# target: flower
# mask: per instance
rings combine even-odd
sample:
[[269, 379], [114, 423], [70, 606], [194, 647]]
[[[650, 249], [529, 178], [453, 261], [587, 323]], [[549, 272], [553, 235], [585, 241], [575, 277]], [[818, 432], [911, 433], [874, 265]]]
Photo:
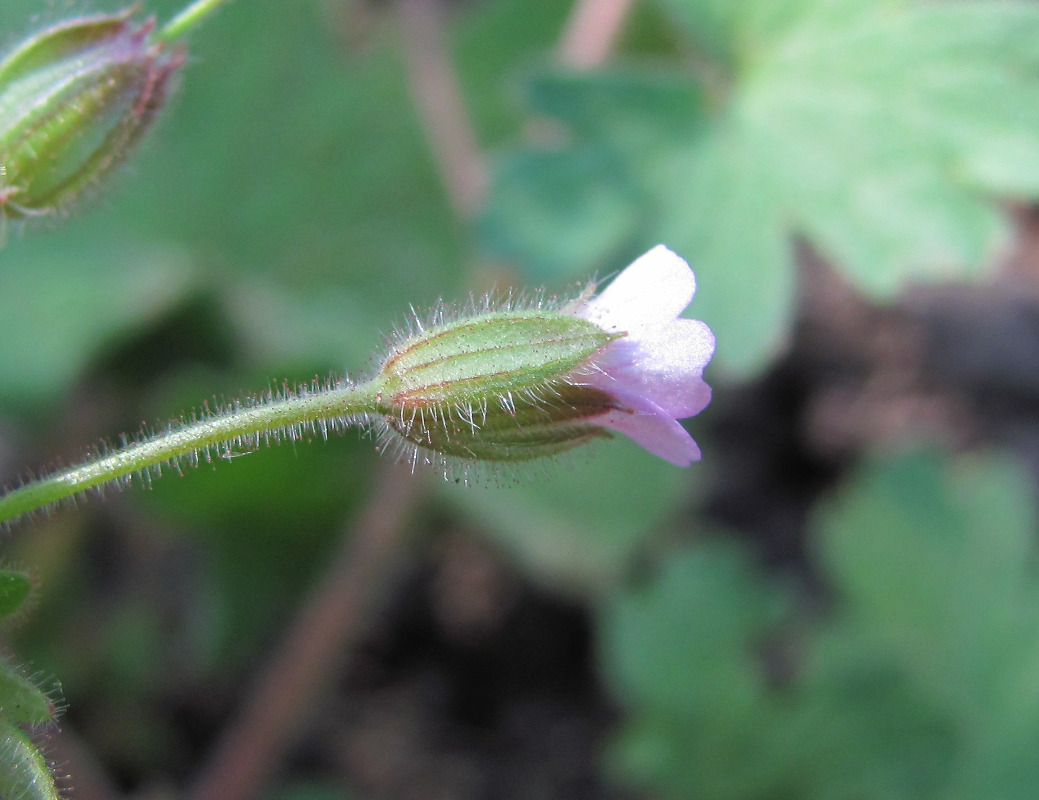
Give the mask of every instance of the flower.
[[629, 265], [598, 297], [588, 291], [571, 304], [494, 308], [488, 303], [481, 312], [446, 321], [442, 310], [429, 324], [416, 323], [411, 335], [399, 337], [373, 381], [377, 414], [384, 424], [384, 441], [413, 461], [434, 462], [429, 454], [472, 461], [518, 462], [561, 453], [590, 440], [622, 433], [652, 453], [682, 467], [701, 457], [695, 441], [676, 420], [699, 413], [708, 403], [712, 392], [701, 376], [714, 351], [714, 336], [703, 322], [679, 318], [695, 292], [695, 278], [685, 261], [661, 245]]
[[28, 37], [0, 58], [0, 215], [16, 219], [43, 216], [67, 209], [76, 199], [98, 186], [113, 169], [125, 160], [162, 109], [173, 77], [185, 60], [184, 50], [148, 42], [153, 25], [149, 20], [136, 27], [129, 19], [136, 6], [119, 13], [83, 16], [58, 22]]
[[579, 302], [573, 312], [610, 333], [622, 333], [591, 360], [595, 370], [584, 382], [609, 394], [617, 406], [587, 421], [622, 433], [655, 455], [682, 467], [702, 457], [697, 444], [677, 420], [699, 414], [711, 400], [711, 389], [703, 379], [703, 371], [714, 353], [715, 339], [709, 327], [701, 321], [679, 317], [692, 300], [696, 289], [695, 277], [687, 262], [663, 245], [656, 246], [627, 267], [600, 295]]

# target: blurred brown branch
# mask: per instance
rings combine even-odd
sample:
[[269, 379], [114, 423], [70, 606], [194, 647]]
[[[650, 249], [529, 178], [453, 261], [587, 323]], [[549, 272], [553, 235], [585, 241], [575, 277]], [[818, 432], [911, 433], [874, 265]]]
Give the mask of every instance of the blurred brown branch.
[[255, 795], [279, 765], [282, 753], [297, 733], [320, 689], [328, 683], [364, 626], [367, 611], [388, 572], [424, 482], [401, 464], [382, 464], [369, 503], [345, 532], [340, 551], [291, 626], [231, 724], [189, 795], [192, 800], [244, 800]]
[[443, 40], [443, 10], [438, 0], [409, 0], [400, 3], [398, 14], [400, 29], [407, 46], [403, 47], [412, 98], [455, 213], [461, 219], [469, 218], [482, 205], [487, 187], [487, 172], [458, 81]]
[[622, 29], [625, 21], [634, 4], [634, 0], [577, 0], [572, 11], [557, 52], [558, 59], [566, 66], [576, 69], [590, 69], [603, 63], [611, 52]]

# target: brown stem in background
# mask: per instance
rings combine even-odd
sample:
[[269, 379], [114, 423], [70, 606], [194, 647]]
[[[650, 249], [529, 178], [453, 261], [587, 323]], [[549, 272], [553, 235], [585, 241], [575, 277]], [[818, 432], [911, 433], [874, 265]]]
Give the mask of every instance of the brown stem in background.
[[364, 626], [365, 614], [386, 577], [424, 481], [401, 464], [385, 464], [378, 474], [373, 496], [348, 530], [338, 554], [290, 628], [238, 714], [223, 735], [220, 743], [189, 796], [193, 800], [245, 800], [256, 795], [279, 765], [283, 753], [307, 718], [307, 708], [323, 705], [314, 701], [317, 695], [329, 682]]
[[580, 70], [590, 69], [603, 63], [613, 48], [629, 13], [634, 4], [634, 0], [577, 0], [569, 18], [557, 52], [558, 60], [566, 66]]
[[399, 4], [398, 15], [411, 94], [455, 214], [461, 219], [467, 219], [482, 206], [488, 182], [487, 172], [456, 75], [443, 41], [443, 11], [439, 0], [406, 0]]

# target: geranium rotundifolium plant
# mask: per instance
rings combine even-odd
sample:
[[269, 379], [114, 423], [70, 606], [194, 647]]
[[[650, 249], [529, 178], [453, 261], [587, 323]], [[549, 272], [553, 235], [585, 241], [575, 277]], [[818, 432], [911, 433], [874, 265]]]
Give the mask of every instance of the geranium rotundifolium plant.
[[95, 489], [150, 479], [167, 466], [179, 468], [255, 449], [262, 444], [300, 439], [355, 427], [374, 430], [380, 448], [413, 465], [432, 465], [449, 473], [487, 462], [518, 463], [562, 453], [587, 442], [621, 433], [664, 460], [686, 467], [701, 456], [695, 441], [677, 420], [698, 414], [712, 395], [702, 375], [714, 352], [715, 340], [706, 323], [680, 317], [696, 291], [693, 272], [682, 258], [661, 245], [636, 260], [599, 295], [593, 285], [575, 299], [496, 303], [490, 299], [465, 313], [440, 308], [427, 320], [414, 319], [411, 333], [398, 335], [372, 378], [355, 382], [344, 377], [269, 392], [231, 403], [219, 411], [208, 408], [167, 424], [166, 429], [110, 452], [103, 448], [83, 464], [28, 483], [0, 497], [0, 525]]
[[[96, 489], [149, 481], [170, 466], [177, 470], [277, 442], [294, 441], [355, 427], [374, 430], [379, 449], [413, 466], [432, 465], [448, 475], [480, 465], [520, 463], [557, 455], [592, 441], [623, 433], [653, 454], [684, 467], [701, 457], [697, 444], [678, 420], [698, 414], [710, 401], [711, 392], [702, 375], [714, 352], [715, 340], [706, 323], [679, 317], [693, 298], [696, 278], [686, 262], [661, 244], [635, 261], [598, 294], [593, 283], [575, 298], [473, 303], [463, 312], [440, 306], [427, 320], [413, 319], [410, 331], [396, 336], [374, 375], [358, 383], [342, 378], [270, 392], [193, 414], [113, 451], [102, 447], [83, 464], [25, 484], [0, 496], [0, 528]], [[48, 694], [7, 664], [0, 665], [0, 772], [0, 797], [57, 797], [46, 761], [24, 728], [52, 720], [56, 706]], [[23, 574], [0, 575], [0, 601], [13, 615], [30, 596], [31, 585]]]

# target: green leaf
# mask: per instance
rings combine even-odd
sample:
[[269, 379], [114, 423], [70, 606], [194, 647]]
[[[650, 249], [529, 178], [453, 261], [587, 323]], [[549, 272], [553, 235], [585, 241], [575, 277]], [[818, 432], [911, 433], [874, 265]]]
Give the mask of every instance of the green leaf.
[[450, 483], [437, 483], [438, 492], [459, 514], [473, 520], [535, 580], [551, 585], [557, 591], [596, 596], [621, 581], [637, 554], [656, 535], [689, 491], [692, 471], [678, 470], [620, 436], [615, 440], [593, 443], [580, 451], [556, 457], [544, 465], [533, 464], [523, 467], [502, 467], [488, 476], [477, 476], [477, 486], [467, 487]]
[[806, 12], [820, 4], [817, 0], [694, 0], [661, 0], [660, 4], [681, 26], [694, 43], [712, 57], [725, 60], [734, 64], [755, 50], [773, 41], [790, 26], [798, 23]]
[[[956, 471], [944, 470], [934, 455], [916, 455], [873, 470], [824, 517], [820, 525], [829, 532], [821, 541], [821, 554], [854, 615], [888, 646], [901, 661], [945, 701], [974, 710], [1003, 706], [1010, 699], [999, 695], [1011, 685], [1021, 692], [1022, 667], [1039, 665], [1039, 595], [1032, 538], [1033, 501], [1020, 468], [1010, 463], [985, 462], [962, 464]], [[1039, 682], [1032, 681], [1028, 695], [1017, 695], [1015, 702], [1039, 710]]]
[[764, 693], [764, 676], [753, 654], [779, 616], [780, 596], [771, 592], [752, 568], [746, 556], [733, 546], [714, 545], [683, 553], [669, 560], [652, 584], [622, 595], [606, 613], [603, 646], [610, 656], [611, 677], [624, 696], [654, 707], [695, 714], [716, 708], [735, 697], [749, 698]]
[[[702, 288], [695, 312], [718, 332], [720, 363], [739, 372], [754, 371], [783, 341], [794, 311], [791, 238], [800, 234], [869, 292], [886, 296], [911, 279], [977, 274], [1006, 239], [1007, 223], [993, 196], [1039, 197], [1039, 7], [1026, 3], [800, 0], [788, 3], [670, 0], [665, 5], [696, 51], [686, 58], [692, 70], [611, 69], [598, 75], [535, 77], [528, 91], [531, 109], [566, 126], [565, 146], [535, 141], [505, 156], [483, 231], [488, 248], [521, 262], [535, 275], [619, 269], [625, 259], [663, 240], [693, 264]], [[551, 257], [554, 242], [562, 242], [558, 258]]]
[[653, 581], [618, 596], [604, 614], [601, 635], [603, 672], [627, 715], [614, 743], [610, 764], [618, 775], [665, 797], [794, 798], [932, 800], [983, 800], [995, 796], [1024, 800], [1032, 795], [1039, 772], [1033, 745], [1039, 727], [1039, 575], [1036, 571], [1035, 509], [1028, 475], [1018, 464], [999, 458], [944, 459], [932, 452], [871, 461], [828, 506], [815, 525], [829, 602], [821, 620], [818, 607], [795, 623], [788, 596], [756, 571], [734, 545], [705, 544], [673, 554]]
[[615, 170], [617, 158], [606, 150], [589, 147], [545, 152], [517, 151], [497, 165], [496, 179], [500, 188], [479, 222], [480, 236], [493, 243], [496, 255], [513, 260], [525, 260], [528, 265], [527, 273], [533, 281], [547, 282], [557, 275], [570, 273], [574, 264], [602, 264], [637, 233], [636, 213], [639, 195], [617, 181], [608, 184], [597, 180], [597, 176]]
[[[1039, 773], [1032, 749], [1020, 745], [1039, 734], [1039, 578], [1034, 537], [1035, 511], [1030, 481], [1019, 465], [1003, 460], [978, 458], [945, 465], [935, 454], [919, 454], [867, 466], [859, 480], [820, 518], [820, 552], [840, 594], [841, 624], [825, 636], [810, 669], [818, 686], [839, 687], [831, 681], [869, 663], [902, 673], [917, 703], [923, 701], [947, 720], [947, 736], [954, 747], [956, 768], [950, 779], [960, 798], [1027, 797]], [[942, 759], [929, 758], [930, 772], [941, 772]]]
[[186, 263], [183, 253], [120, 239], [106, 244], [63, 232], [28, 242], [11, 243], [0, 255], [0, 296], [4, 305], [0, 318], [0, 400], [30, 405], [52, 398], [65, 390], [89, 360], [131, 330], [155, 320], [185, 298], [196, 285], [197, 276]]
[[758, 651], [787, 608], [785, 595], [760, 579], [744, 554], [733, 546], [711, 545], [681, 553], [670, 560], [652, 583], [620, 596], [606, 608], [601, 634], [605, 673], [621, 701], [636, 709], [633, 720], [615, 745], [616, 767], [624, 771], [629, 779], [662, 785], [675, 797], [753, 797], [767, 783], [760, 754], [776, 711]]

